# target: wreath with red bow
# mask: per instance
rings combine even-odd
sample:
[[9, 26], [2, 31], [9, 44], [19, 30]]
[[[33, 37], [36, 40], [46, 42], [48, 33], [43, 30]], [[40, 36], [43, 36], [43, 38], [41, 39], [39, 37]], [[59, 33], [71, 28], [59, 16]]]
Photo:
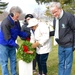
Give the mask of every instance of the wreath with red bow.
[[23, 41], [23, 42], [19, 48], [17, 52], [17, 58], [20, 60], [22, 60], [28, 63], [31, 63], [29, 62], [33, 61], [33, 59], [35, 59], [36, 54], [36, 50], [30, 46], [32, 45], [29, 41], [25, 40], [27, 41]]

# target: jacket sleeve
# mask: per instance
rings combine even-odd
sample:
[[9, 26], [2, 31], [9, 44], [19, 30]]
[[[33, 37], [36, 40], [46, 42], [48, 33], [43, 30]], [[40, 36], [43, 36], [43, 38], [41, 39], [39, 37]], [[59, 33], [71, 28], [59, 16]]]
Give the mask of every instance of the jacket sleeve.
[[7, 44], [5, 45], [10, 46], [16, 46], [16, 45], [15, 41], [11, 38], [10, 29], [10, 25], [8, 24], [3, 23], [1, 24], [3, 35], [4, 33], [4, 39], [6, 40]]
[[75, 50], [75, 29], [73, 32], [73, 44]]
[[27, 33], [23, 31], [20, 31], [19, 34], [20, 38], [25, 39], [29, 37], [30, 35]]
[[69, 24], [73, 32], [73, 44], [75, 50], [75, 16], [73, 15], [71, 15], [69, 20]]
[[[42, 22], [42, 25], [41, 25], [39, 25], [39, 29], [40, 33], [41, 36], [39, 37], [38, 41], [42, 47], [47, 41], [48, 41], [50, 37], [49, 36], [49, 30], [47, 25], [43, 23]], [[43, 25], [43, 29], [42, 26]]]
[[18, 46], [17, 45], [14, 40], [10, 38], [11, 39], [7, 40], [7, 44], [8, 42], [7, 46], [14, 47]]
[[1, 28], [4, 35], [5, 40], [7, 40], [11, 38], [10, 29], [10, 25], [9, 24], [5, 24], [4, 21], [1, 25]]

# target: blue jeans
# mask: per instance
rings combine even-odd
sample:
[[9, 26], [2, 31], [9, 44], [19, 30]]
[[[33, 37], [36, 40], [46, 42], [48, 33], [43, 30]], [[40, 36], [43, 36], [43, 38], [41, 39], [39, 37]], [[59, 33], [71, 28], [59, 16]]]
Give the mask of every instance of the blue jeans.
[[0, 44], [0, 61], [2, 68], [2, 75], [9, 75], [8, 66], [8, 57], [10, 60], [10, 64], [11, 74], [13, 75], [17, 75], [16, 70], [16, 52], [15, 47], [9, 48], [11, 47], [4, 46]]
[[71, 75], [71, 71], [73, 59], [73, 48], [71, 47], [66, 48], [59, 46], [58, 49], [58, 56], [59, 60], [58, 71], [58, 75]]
[[36, 61], [37, 59], [39, 73], [42, 74], [43, 71], [43, 74], [47, 74], [47, 67], [46, 62], [48, 57], [48, 53], [44, 54], [36, 54]]

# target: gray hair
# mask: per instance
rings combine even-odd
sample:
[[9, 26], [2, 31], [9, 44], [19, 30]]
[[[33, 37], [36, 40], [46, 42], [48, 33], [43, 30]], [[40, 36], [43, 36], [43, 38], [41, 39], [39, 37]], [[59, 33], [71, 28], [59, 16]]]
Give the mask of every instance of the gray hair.
[[60, 3], [61, 2], [50, 2], [49, 9], [51, 11], [56, 7], [58, 7], [60, 10], [62, 7]]
[[12, 14], [16, 13], [16, 12], [21, 14], [22, 12], [22, 10], [17, 6], [13, 6], [12, 8], [11, 6], [10, 13], [14, 13]]

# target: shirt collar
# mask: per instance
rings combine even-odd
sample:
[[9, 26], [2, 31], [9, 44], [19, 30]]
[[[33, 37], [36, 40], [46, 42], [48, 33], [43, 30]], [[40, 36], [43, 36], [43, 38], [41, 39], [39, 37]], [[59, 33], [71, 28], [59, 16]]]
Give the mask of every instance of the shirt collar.
[[61, 19], [63, 15], [63, 11], [62, 9], [59, 17], [59, 19]]

